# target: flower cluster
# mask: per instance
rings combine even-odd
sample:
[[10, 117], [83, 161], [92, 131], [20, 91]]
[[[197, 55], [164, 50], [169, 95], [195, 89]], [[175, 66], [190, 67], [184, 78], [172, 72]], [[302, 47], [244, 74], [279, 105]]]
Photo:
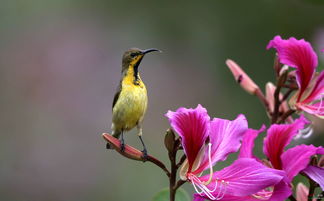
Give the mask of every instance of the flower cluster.
[[[153, 156], [145, 154], [138, 150], [128, 145], [121, 147], [122, 143], [117, 139], [106, 133], [102, 134], [110, 147], [118, 151], [121, 155], [134, 160], [152, 163], [161, 168], [169, 179], [169, 195], [170, 201], [175, 201], [176, 193], [180, 186], [187, 182], [191, 183], [196, 192], [193, 196], [194, 201], [212, 200], [235, 201], [283, 201], [288, 198], [293, 201], [319, 200], [324, 197], [324, 155], [324, 147], [311, 145], [298, 144], [298, 138], [308, 138], [312, 133], [312, 122], [308, 120], [306, 115], [324, 118], [324, 72], [315, 72], [318, 64], [318, 58], [309, 42], [292, 38], [285, 40], [277, 36], [267, 44], [267, 49], [273, 48], [277, 51], [274, 66], [276, 80], [275, 84], [268, 82], [265, 88], [265, 94], [260, 88], [242, 69], [238, 64], [231, 60], [225, 62], [242, 88], [249, 93], [258, 97], [264, 106], [271, 123], [268, 127], [263, 125], [257, 130], [248, 127], [248, 121], [243, 114], [238, 115], [236, 119], [232, 120], [217, 118], [211, 118], [208, 114], [206, 109], [200, 105], [195, 108], [180, 108], [175, 111], [168, 111], [165, 116], [169, 119], [171, 127], [165, 134], [165, 146], [168, 152], [170, 163], [170, 169], [162, 162]], [[263, 148], [264, 157], [260, 158], [253, 154], [255, 139], [264, 133]], [[219, 161], [225, 161], [229, 155], [238, 152], [238, 158], [230, 165], [218, 171], [213, 170]], [[295, 189], [292, 183], [297, 175], [305, 176], [309, 181], [309, 188], [300, 182]], [[153, 200], [166, 200], [168, 195], [162, 191]], [[183, 149], [184, 154], [178, 161], [177, 153]], [[315, 193], [316, 188], [320, 188], [322, 193]], [[177, 182], [177, 173], [180, 177]], [[294, 139], [297, 143], [292, 143]]]
[[[169, 119], [172, 128], [178, 133], [181, 138], [182, 146], [187, 157], [181, 168], [180, 173], [181, 179], [190, 181], [197, 192], [195, 200], [200, 200], [200, 198], [207, 198], [213, 200], [235, 200], [241, 197], [247, 197], [251, 196], [251, 198], [269, 196], [264, 194], [261, 190], [280, 184], [285, 178], [283, 171], [267, 167], [256, 160], [251, 158], [241, 158], [237, 160], [231, 165], [220, 171], [213, 172], [213, 166], [219, 161], [225, 160], [229, 154], [239, 150], [243, 137], [248, 130], [247, 120], [244, 115], [240, 115], [233, 121], [223, 119], [215, 118], [211, 120], [207, 113], [207, 110], [200, 105], [194, 109], [179, 108], [176, 112], [169, 111], [166, 115]], [[209, 169], [209, 174], [202, 176], [203, 171]]]
[[[312, 159], [318, 155], [324, 155], [324, 148], [303, 144], [287, 149], [292, 140], [306, 133], [307, 135], [311, 133], [310, 121], [299, 112], [303, 112], [320, 117], [324, 117], [324, 72], [316, 73], [317, 61], [317, 56], [310, 44], [304, 40], [298, 40], [294, 38], [284, 40], [279, 35], [269, 42], [267, 49], [274, 48], [278, 51], [274, 68], [277, 76], [277, 84], [267, 83], [265, 95], [249, 76], [233, 60], [227, 60], [227, 64], [235, 78], [244, 89], [251, 94], [256, 95], [264, 104], [272, 123], [268, 129], [264, 125], [258, 130], [248, 128], [247, 118], [241, 114], [233, 121], [209, 117], [206, 109], [199, 105], [195, 109], [179, 108], [176, 112], [169, 111], [166, 115], [173, 129], [179, 136], [186, 158], [180, 169], [180, 178], [191, 183], [197, 193], [193, 195], [195, 201], [201, 201], [206, 199], [230, 201], [239, 200], [250, 201], [262, 200], [281, 201], [293, 196], [293, 187], [291, 183], [298, 174], [306, 175], [312, 181], [320, 186], [324, 191], [324, 169], [320, 163], [314, 164]], [[262, 131], [267, 133], [264, 139], [263, 151], [266, 159], [258, 159], [253, 153], [254, 141]], [[239, 151], [238, 159], [227, 167], [214, 173], [213, 168], [217, 162], [226, 160], [228, 154]], [[307, 188], [303, 184], [299, 184], [297, 190], [297, 197], [305, 197]], [[301, 115], [295, 119], [291, 115], [296, 112]]]

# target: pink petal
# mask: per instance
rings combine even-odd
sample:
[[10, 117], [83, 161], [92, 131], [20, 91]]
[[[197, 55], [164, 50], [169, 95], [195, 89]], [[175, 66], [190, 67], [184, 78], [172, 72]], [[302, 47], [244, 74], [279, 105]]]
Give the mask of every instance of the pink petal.
[[306, 123], [308, 123], [308, 122], [304, 117], [302, 114], [299, 119], [295, 120], [295, 122], [291, 124], [273, 124], [268, 130], [266, 138], [264, 140], [264, 144], [263, 151], [270, 161], [274, 168], [278, 169], [282, 169], [282, 165], [280, 157], [283, 152], [285, 147], [289, 144], [293, 137], [298, 134], [298, 131], [303, 128]]
[[309, 190], [304, 184], [300, 183], [299, 182], [296, 188], [296, 200], [299, 201], [307, 201], [308, 199], [308, 194]]
[[241, 86], [244, 90], [251, 94], [255, 94], [256, 90], [260, 88], [253, 82], [253, 81], [242, 69], [238, 64], [233, 61], [229, 59], [225, 61], [227, 65], [231, 71], [235, 79]]
[[[274, 186], [284, 179], [285, 172], [267, 167], [253, 159], [247, 158], [242, 158], [237, 160], [231, 165], [213, 174], [213, 180], [208, 186], [209, 189], [213, 189], [216, 184], [216, 180], [218, 177], [218, 183], [222, 180], [228, 183], [226, 189], [226, 195], [235, 196], [246, 196], [254, 194], [268, 187]], [[207, 175], [200, 178], [201, 181], [207, 181], [210, 175]], [[218, 191], [216, 188], [215, 195]]]
[[208, 136], [210, 123], [210, 118], [207, 113], [207, 110], [200, 105], [199, 105], [194, 109], [180, 108], [175, 112], [169, 111], [166, 115], [173, 129], [178, 133], [181, 138], [182, 145], [183, 147], [189, 163], [189, 167], [188, 171], [191, 171], [192, 166], [199, 152], [205, 143]]
[[239, 158], [255, 158], [254, 154], [253, 156], [254, 141], [258, 135], [260, 133], [265, 131], [266, 127], [263, 125], [259, 130], [249, 129], [245, 132], [243, 139], [242, 144], [240, 149]]
[[286, 181], [282, 180], [281, 182], [276, 185], [275, 185], [273, 193], [269, 201], [283, 201], [287, 199], [292, 193], [292, 191], [290, 186]]
[[206, 198], [203, 197], [198, 194], [194, 194], [193, 197], [193, 201], [205, 201]]
[[307, 97], [306, 99], [301, 102], [308, 104], [306, 103], [308, 103], [312, 102], [318, 99], [322, 98], [324, 91], [324, 71], [322, 71], [319, 76], [317, 76], [315, 85], [314, 86], [311, 92]]
[[[224, 201], [283, 201], [285, 200], [292, 194], [291, 189], [288, 185], [288, 184], [283, 181], [282, 181], [275, 185], [272, 195], [268, 199], [265, 197], [263, 197], [257, 198], [257, 194], [245, 196], [238, 197], [240, 196], [234, 196], [226, 194], [221, 200]], [[198, 194], [194, 194], [194, 201], [203, 201], [209, 198], [206, 196], [202, 196]]]
[[[226, 159], [229, 154], [237, 151], [240, 147], [242, 138], [244, 134], [248, 128], [248, 124], [245, 116], [241, 114], [236, 119], [232, 121], [218, 118], [214, 118], [211, 123], [210, 128], [210, 135], [209, 135], [211, 146], [211, 159], [213, 165], [218, 161], [222, 161]], [[198, 173], [204, 170], [209, 167], [208, 150], [206, 148], [206, 153], [204, 158], [201, 163], [200, 168], [193, 173]]]
[[284, 153], [283, 153], [281, 157], [282, 163], [282, 167], [283, 169], [286, 173], [289, 181], [292, 181], [295, 176], [301, 171], [305, 169], [309, 164], [310, 160], [313, 155], [320, 154], [324, 151], [324, 148], [320, 147], [316, 147], [312, 145], [299, 145], [297, 146], [289, 149]]
[[[226, 195], [220, 200], [223, 201], [260, 201], [260, 200], [252, 196], [246, 196], [240, 197], [234, 196]], [[197, 194], [194, 194], [194, 198], [193, 201], [204, 201], [205, 199], [212, 200], [210, 199], [206, 196]]]
[[300, 95], [303, 93], [309, 84], [314, 74], [316, 67], [318, 63], [318, 58], [311, 45], [303, 39], [298, 41], [296, 38], [292, 37], [287, 40], [283, 40], [280, 36], [275, 36], [274, 39], [269, 42], [267, 49], [271, 48], [275, 48], [277, 50], [280, 62], [287, 65], [292, 67], [297, 68], [297, 79], [300, 89]]
[[321, 118], [323, 118], [324, 116], [324, 103], [318, 102], [317, 103], [311, 104], [299, 104], [299, 102], [296, 106], [300, 109], [310, 114], [316, 115], [317, 116]]
[[323, 191], [324, 191], [324, 168], [312, 166], [309, 165], [306, 169], [303, 170], [303, 172], [307, 174], [312, 180], [319, 184]]

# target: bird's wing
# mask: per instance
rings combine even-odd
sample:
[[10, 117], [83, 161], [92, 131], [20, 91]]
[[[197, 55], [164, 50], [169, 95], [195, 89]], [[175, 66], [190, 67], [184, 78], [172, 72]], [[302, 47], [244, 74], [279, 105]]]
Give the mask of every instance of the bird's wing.
[[113, 101], [112, 108], [114, 107], [120, 95], [122, 87], [122, 83], [120, 82], [117, 88]]

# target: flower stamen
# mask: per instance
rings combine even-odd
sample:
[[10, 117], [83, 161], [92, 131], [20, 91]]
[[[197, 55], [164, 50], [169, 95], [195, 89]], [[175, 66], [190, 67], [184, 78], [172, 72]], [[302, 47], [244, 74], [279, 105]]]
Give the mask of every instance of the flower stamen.
[[297, 136], [296, 134], [295, 139], [305, 138], [303, 139], [305, 139], [310, 137], [313, 133], [313, 129], [312, 125], [309, 125], [309, 126], [303, 129], [299, 130]]
[[209, 179], [207, 181], [203, 182], [204, 185], [208, 185], [212, 180], [213, 173], [213, 169], [211, 157], [211, 148], [212, 144], [210, 143], [208, 143], [208, 152], [209, 168], [210, 171], [209, 175]]
[[[215, 184], [215, 185], [213, 189], [209, 189], [205, 183], [207, 182], [202, 182], [196, 175], [192, 174], [191, 173], [188, 177], [188, 178], [191, 182], [196, 192], [200, 195], [204, 194], [205, 195], [210, 199], [213, 200], [220, 200], [225, 196], [227, 188], [227, 185], [230, 183], [223, 180], [219, 181], [218, 177], [217, 179], [216, 177]], [[218, 190], [217, 195], [213, 196], [215, 195], [211, 194], [217, 190], [218, 187]], [[218, 184], [219, 182], [219, 186]]]

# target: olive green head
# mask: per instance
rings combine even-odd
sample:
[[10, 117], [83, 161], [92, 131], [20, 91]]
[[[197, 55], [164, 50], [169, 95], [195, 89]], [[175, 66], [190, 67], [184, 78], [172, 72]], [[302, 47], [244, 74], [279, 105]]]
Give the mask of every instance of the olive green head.
[[132, 48], [128, 50], [124, 53], [122, 60], [122, 71], [124, 71], [129, 68], [128, 67], [132, 66], [136, 68], [138, 68], [139, 65], [141, 61], [145, 54], [149, 53], [150, 52], [158, 51], [161, 52], [160, 50], [152, 48], [144, 50], [142, 50], [138, 48]]

